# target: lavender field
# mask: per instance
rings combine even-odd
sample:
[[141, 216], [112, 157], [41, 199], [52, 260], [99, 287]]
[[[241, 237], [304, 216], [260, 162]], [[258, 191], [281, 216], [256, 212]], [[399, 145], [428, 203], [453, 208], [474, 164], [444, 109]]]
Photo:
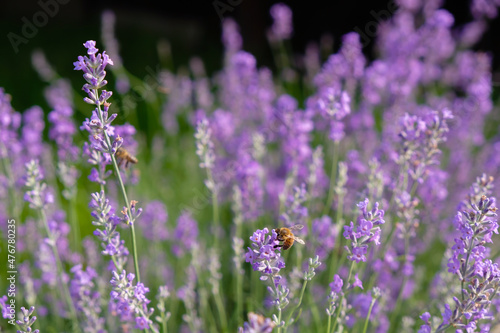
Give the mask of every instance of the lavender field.
[[[51, 49], [41, 49], [31, 54], [31, 63], [44, 87], [39, 94], [48, 109], [35, 105], [25, 110], [14, 110], [13, 103], [24, 96], [0, 87], [0, 332], [208, 332], [278, 333], [309, 332], [420, 332], [500, 332], [500, 237], [498, 229], [496, 198], [500, 190], [500, 113], [491, 55], [477, 46], [497, 13], [499, 0], [471, 0], [468, 22], [460, 25], [439, 0], [396, 0], [392, 16], [378, 22], [376, 35], [359, 28], [343, 36], [333, 52], [328, 38], [312, 42], [298, 55], [289, 45], [295, 34], [292, 10], [283, 2], [271, 6], [267, 38], [275, 61], [271, 68], [260, 65], [258, 57], [246, 51], [237, 20], [221, 15], [228, 7], [214, 7], [222, 19], [221, 46], [224, 50], [221, 68], [209, 76], [204, 59], [193, 55], [188, 66], [175, 69], [162, 68], [141, 79], [128, 70], [115, 32], [116, 16], [111, 10], [101, 13], [101, 35], [73, 41], [80, 47], [80, 55], [65, 54], [66, 63], [51, 63]], [[165, 65], [176, 51], [166, 40], [159, 40], [156, 52]], [[366, 43], [374, 43], [373, 59], [362, 53]], [[58, 68], [73, 66], [71, 76], [61, 76]]]

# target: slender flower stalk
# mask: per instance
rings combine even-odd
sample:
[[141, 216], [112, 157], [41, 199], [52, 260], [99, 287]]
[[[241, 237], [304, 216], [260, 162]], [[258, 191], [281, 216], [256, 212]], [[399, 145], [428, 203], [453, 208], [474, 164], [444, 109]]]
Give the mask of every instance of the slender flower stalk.
[[285, 263], [281, 255], [281, 247], [277, 247], [279, 244], [274, 228], [268, 236], [269, 231], [266, 227], [265, 229], [255, 231], [250, 238], [252, 242], [252, 247], [248, 247], [248, 251], [245, 256], [247, 262], [251, 263], [254, 271], [258, 271], [262, 274], [260, 280], [265, 281], [270, 280], [273, 286], [268, 286], [268, 290], [273, 300], [272, 303], [278, 311], [278, 317], [273, 313], [273, 320], [280, 333], [282, 328], [286, 324], [282, 319], [282, 311], [289, 303], [288, 297], [289, 291], [287, 287], [283, 285], [282, 278], [279, 274], [280, 270], [285, 267]]
[[366, 333], [370, 319], [371, 314], [376, 301], [380, 296], [380, 290], [378, 287], [374, 287], [372, 291], [372, 300], [371, 300], [367, 316], [365, 322], [363, 330], [363, 333]]
[[212, 194], [212, 199], [213, 219], [216, 231], [215, 235], [219, 234], [220, 220], [219, 222], [218, 190], [217, 185], [214, 179], [213, 172], [215, 162], [214, 145], [211, 138], [212, 132], [209, 126], [209, 121], [205, 118], [204, 118], [198, 122], [195, 135], [196, 141], [196, 152], [200, 159], [200, 167], [206, 169], [207, 177], [205, 184]]
[[329, 295], [328, 298], [329, 305], [327, 309], [326, 308], [326, 312], [328, 316], [327, 328], [326, 333], [330, 333], [331, 329], [331, 320], [333, 315], [335, 314], [337, 306], [338, 294], [334, 291], [332, 290]]
[[51, 248], [56, 263], [57, 275], [60, 280], [59, 283], [62, 287], [63, 297], [68, 308], [71, 319], [74, 325], [73, 330], [78, 333], [78, 327], [79, 327], [76, 309], [71, 297], [67, 284], [63, 279], [64, 271], [63, 267], [56, 243], [56, 237], [49, 226], [46, 214], [46, 210], [48, 205], [53, 203], [54, 199], [52, 194], [47, 191], [47, 185], [42, 183], [43, 177], [38, 160], [32, 160], [26, 164], [27, 175], [25, 185], [27, 189], [24, 199], [28, 202], [31, 208], [38, 212], [42, 224], [48, 238], [47, 243]]
[[330, 212], [334, 197], [334, 190], [336, 182], [338, 162], [339, 151], [339, 141], [335, 141], [334, 143], [333, 152], [332, 164], [331, 168], [330, 181], [330, 185], [328, 195], [323, 211], [322, 215], [326, 215]]
[[160, 286], [159, 289], [157, 296], [158, 302], [158, 309], [160, 312], [161, 316], [156, 316], [155, 319], [158, 322], [162, 325], [162, 333], [167, 333], [167, 323], [171, 316], [171, 312], [167, 312], [166, 309], [166, 300], [170, 297], [170, 293], [167, 286]]
[[344, 227], [343, 212], [343, 208], [344, 198], [347, 191], [345, 187], [348, 179], [347, 172], [348, 172], [348, 168], [347, 164], [343, 162], [339, 162], [338, 165], [339, 169], [339, 173], [337, 181], [337, 185], [335, 186], [334, 191], [337, 196], [336, 225], [337, 229], [337, 235], [335, 240], [333, 253], [331, 257], [330, 270], [329, 275], [332, 276], [335, 268], [341, 266], [335, 263], [339, 261], [339, 257], [342, 255], [340, 249], [341, 249], [342, 239], [340, 231]]
[[498, 264], [487, 258], [487, 250], [484, 245], [491, 243], [493, 234], [498, 234], [496, 198], [483, 196], [479, 200], [470, 202], [470, 210], [465, 210], [457, 213], [454, 222], [455, 227], [461, 234], [459, 238], [455, 238], [455, 243], [453, 247], [453, 254], [448, 263], [448, 271], [456, 275], [461, 282], [461, 298], [454, 297], [455, 309], [452, 311], [449, 305], [445, 303], [445, 310], [443, 314], [443, 322], [435, 332], [441, 332], [452, 326], [470, 330], [474, 328], [479, 320], [487, 317], [490, 305], [500, 286], [500, 269]]
[[308, 270], [304, 272], [303, 279], [304, 280], [302, 286], [298, 302], [294, 309], [290, 312], [289, 316], [286, 323], [285, 329], [296, 321], [296, 318], [292, 320], [292, 317], [296, 310], [300, 308], [306, 287], [308, 282], [312, 280], [316, 273], [315, 274], [315, 269], [316, 269], [322, 264], [319, 260], [319, 256], [314, 257], [316, 258], [309, 258], [308, 265]]
[[243, 312], [243, 279], [244, 275], [243, 262], [244, 258], [243, 254], [244, 250], [244, 242], [241, 237], [243, 220], [242, 201], [242, 194], [240, 188], [234, 185], [233, 192], [233, 201], [232, 208], [234, 215], [234, 223], [236, 226], [236, 235], [233, 239], [232, 246], [234, 253], [233, 261], [234, 267], [234, 271], [236, 278], [235, 292], [236, 296], [236, 315], [238, 322], [242, 322]]
[[[94, 148], [110, 156], [123, 198], [125, 202], [126, 206], [127, 223], [130, 228], [132, 243], [132, 251], [134, 262], [135, 272], [139, 283], [140, 281], [140, 274], [138, 262], [136, 238], [134, 222], [134, 217], [132, 216], [131, 203], [128, 198], [127, 194], [115, 156], [115, 152], [121, 145], [121, 137], [116, 137], [113, 142], [111, 140], [110, 125], [117, 115], [113, 114], [108, 119], [108, 109], [110, 105], [107, 101], [113, 93], [103, 90], [99, 95], [99, 89], [103, 88], [107, 83], [105, 79], [106, 72], [105, 69], [108, 64], [113, 66], [113, 62], [105, 52], [101, 54], [97, 54], [98, 50], [95, 46], [95, 41], [88, 40], [84, 45], [87, 49], [88, 56], [79, 56], [78, 61], [74, 63], [76, 70], [82, 70], [84, 73], [84, 77], [87, 82], [82, 88], [89, 95], [83, 99], [89, 104], [96, 105], [90, 124], [95, 129], [94, 140]], [[104, 106], [104, 110], [100, 107]]]
[[221, 296], [220, 282], [222, 277], [220, 270], [221, 263], [220, 262], [220, 256], [215, 249], [212, 249], [209, 255], [209, 273], [210, 271], [209, 283], [212, 288], [212, 293], [215, 299], [217, 310], [219, 315], [219, 319], [222, 331], [227, 331], [227, 318], [226, 313], [224, 307], [223, 300]]
[[[343, 291], [343, 282], [341, 278], [336, 274], [333, 281], [330, 285], [333, 291], [341, 295], [338, 308], [337, 313], [332, 330], [334, 333], [337, 325], [341, 326], [341, 318], [345, 315], [346, 305], [345, 294]], [[347, 284], [344, 290], [350, 286], [350, 281], [355, 262], [354, 259], [351, 263], [348, 276], [346, 280]]]

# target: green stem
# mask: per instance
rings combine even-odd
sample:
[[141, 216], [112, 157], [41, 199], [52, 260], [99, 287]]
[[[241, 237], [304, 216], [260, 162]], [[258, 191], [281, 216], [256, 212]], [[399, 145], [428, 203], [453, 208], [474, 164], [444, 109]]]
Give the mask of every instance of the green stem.
[[[338, 309], [334, 324], [332, 331], [332, 332], [335, 331], [336, 325], [337, 327], [339, 317], [342, 309], [343, 300], [345, 296], [345, 295], [343, 292], [342, 295], [338, 304]], [[355, 261], [352, 261], [351, 264], [348, 277], [346, 281], [346, 284], [350, 284], [349, 283], [352, 273]]]
[[[278, 328], [277, 333], [281, 333], [282, 331], [281, 326], [281, 322], [282, 314], [281, 303], [278, 307]], [[277, 285], [274, 281], [274, 277], [273, 276], [272, 283], [275, 289], [276, 295], [278, 298], [279, 293]]]
[[323, 209], [322, 215], [327, 215], [330, 211], [333, 200], [334, 189], [336, 182], [336, 178], [338, 162], [338, 158], [339, 142], [337, 141], [334, 143], [333, 154], [331, 171], [330, 180], [330, 185], [327, 200], [325, 205]]
[[218, 199], [216, 187], [211, 170], [207, 168], [207, 176], [209, 181], [213, 187], [211, 191], [212, 195], [213, 218], [216, 231], [214, 234], [216, 238], [219, 233], [219, 229], [220, 225], [219, 216]]
[[[243, 308], [243, 275], [241, 271], [236, 271], [236, 298], [237, 296], [236, 303], [236, 316], [237, 322], [238, 324], [242, 323], [243, 316], [242, 312]], [[241, 223], [237, 223], [236, 228], [236, 237], [240, 239], [243, 239], [241, 238], [242, 228]]]
[[[394, 309], [390, 319], [390, 323], [395, 323], [395, 328], [397, 328], [399, 324], [398, 322], [395, 322], [395, 320], [399, 315], [401, 311], [402, 307], [401, 308], [402, 296], [403, 292], [406, 286], [406, 284], [408, 280], [408, 276], [405, 275], [403, 278], [402, 284], [400, 289], [399, 290]], [[404, 247], [405, 245], [404, 253], [403, 266], [406, 261], [409, 253], [409, 234], [405, 232], [405, 242]]]
[[75, 251], [80, 252], [81, 248], [80, 226], [77, 220], [77, 216], [75, 206], [76, 208], [76, 201], [75, 199], [76, 195], [76, 191], [71, 197], [69, 201], [69, 218], [71, 226], [73, 230], [73, 239], [74, 247]]
[[221, 331], [223, 332], [227, 332], [227, 318], [226, 316], [224, 307], [223, 302], [219, 291], [215, 296], [215, 298], [217, 309], [219, 313], [219, 318], [221, 325]]
[[333, 316], [329, 315], [328, 317], [328, 321], [326, 333], [330, 333], [331, 323], [331, 317]]
[[443, 332], [450, 327], [452, 326], [449, 324], [447, 325], [437, 329], [435, 333]]
[[366, 333], [368, 327], [369, 321], [370, 316], [374, 305], [377, 299], [373, 298], [372, 299], [367, 316], [365, 322], [364, 326], [363, 333]]
[[[343, 220], [343, 196], [341, 195], [338, 199], [336, 215], [336, 219], [339, 224], [338, 232], [336, 238], [331, 260], [329, 275], [333, 277], [333, 273], [338, 266], [339, 268], [341, 264], [337, 264], [340, 262], [342, 264], [345, 257], [342, 256], [342, 258], [339, 262], [339, 258], [342, 254], [342, 251], [340, 251], [342, 244], [342, 230], [344, 225]], [[336, 255], [338, 252], [338, 256]]]
[[301, 305], [304, 293], [305, 290], [308, 282], [308, 280], [304, 280], [301, 291], [298, 304], [295, 307], [291, 312], [287, 320], [287, 323], [289, 323], [291, 318], [296, 310], [299, 309], [300, 305]]
[[309, 288], [308, 291], [308, 298], [309, 304], [312, 304], [311, 313], [315, 323], [316, 331], [318, 331], [321, 326], [321, 319], [317, 303], [312, 296], [311, 292], [311, 288]]
[[167, 320], [164, 312], [162, 315], [162, 331], [163, 333], [167, 333], [168, 331], [167, 324]]
[[[115, 172], [117, 178], [119, 183], [120, 187], [127, 209], [127, 213], [129, 220], [128, 224], [130, 228], [131, 233], [132, 245], [132, 251], [135, 271], [138, 283], [141, 281], [139, 268], [138, 261], [136, 240], [134, 222], [131, 215], [130, 203], [128, 199], [127, 193], [121, 176], [118, 164], [114, 155], [115, 154], [110, 154]], [[110, 138], [105, 130], [103, 131], [107, 146], [111, 148], [112, 144]], [[104, 118], [102, 110], [100, 105], [97, 105], [100, 120], [103, 125], [104, 123]], [[94, 89], [95, 96], [99, 96], [97, 89]]]

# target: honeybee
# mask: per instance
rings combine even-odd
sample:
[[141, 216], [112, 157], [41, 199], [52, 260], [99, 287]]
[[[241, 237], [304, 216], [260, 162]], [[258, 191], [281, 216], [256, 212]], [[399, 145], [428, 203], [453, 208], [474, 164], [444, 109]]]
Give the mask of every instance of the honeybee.
[[137, 158], [129, 153], [125, 148], [121, 147], [119, 147], [116, 152], [115, 156], [120, 167], [124, 164], [125, 164], [125, 168], [127, 168], [129, 163], [135, 164], [139, 162], [138, 161]]
[[288, 228], [284, 227], [280, 228], [276, 228], [275, 231], [277, 235], [277, 240], [284, 242], [280, 245], [275, 245], [274, 248], [281, 247], [285, 250], [291, 248], [294, 243], [294, 241], [296, 241], [301, 244], [305, 244], [304, 240], [294, 235], [292, 231], [297, 230], [303, 229], [303, 225], [297, 224]]

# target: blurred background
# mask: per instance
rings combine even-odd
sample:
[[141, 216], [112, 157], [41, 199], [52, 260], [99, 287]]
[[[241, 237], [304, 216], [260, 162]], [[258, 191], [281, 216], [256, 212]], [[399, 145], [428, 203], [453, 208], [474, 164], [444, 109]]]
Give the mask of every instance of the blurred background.
[[[272, 22], [268, 9], [277, 1], [235, 0], [175, 1], [141, 1], [23, 0], [19, 1], [4, 1], [0, 13], [0, 86], [14, 97], [12, 103], [16, 110], [21, 111], [35, 104], [43, 104], [43, 84], [31, 66], [31, 55], [34, 49], [42, 49], [58, 73], [74, 82], [79, 73], [73, 72], [72, 62], [85, 51], [81, 44], [88, 39], [96, 40], [98, 48], [102, 48], [100, 27], [102, 12], [108, 9], [116, 14], [116, 35], [120, 44], [120, 52], [126, 69], [139, 78], [145, 77], [151, 69], [159, 66], [176, 71], [187, 66], [192, 56], [199, 56], [204, 62], [209, 75], [222, 68], [221, 20], [232, 16], [240, 26], [244, 49], [255, 55], [260, 66], [273, 67], [273, 60], [266, 33]], [[362, 35], [365, 54], [371, 59], [376, 53], [372, 36], [376, 36], [376, 26], [395, 10], [394, 1], [336, 1], [322, 2], [286, 1], [293, 11], [294, 34], [290, 46], [294, 54], [303, 54], [308, 42], [323, 43], [324, 53], [338, 48], [341, 36], [351, 31], [356, 31]], [[489, 52], [493, 57], [493, 71], [497, 73], [500, 63], [500, 41], [500, 24], [498, 18], [490, 23], [489, 29], [475, 48]], [[470, 21], [469, 0], [449, 0], [444, 2], [444, 7], [454, 15], [458, 24]], [[160, 40], [168, 41], [171, 47], [171, 63], [163, 63], [158, 56], [157, 47]]]

